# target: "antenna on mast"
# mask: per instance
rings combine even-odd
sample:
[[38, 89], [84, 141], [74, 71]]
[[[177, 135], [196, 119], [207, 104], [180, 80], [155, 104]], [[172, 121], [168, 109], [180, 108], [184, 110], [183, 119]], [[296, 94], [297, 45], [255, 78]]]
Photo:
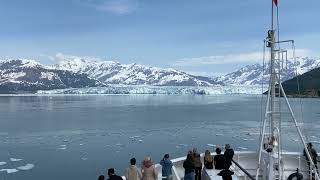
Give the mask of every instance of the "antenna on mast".
[[[294, 46], [294, 40], [279, 41], [279, 36], [278, 9], [278, 0], [272, 0], [271, 19], [271, 29], [267, 33], [267, 38], [265, 39], [266, 45], [270, 50], [270, 78], [268, 92], [267, 102], [260, 141], [258, 164], [256, 175], [256, 179], [259, 178], [262, 155], [265, 159], [264, 163], [267, 170], [263, 173], [266, 175], [265, 179], [272, 180], [276, 179], [283, 180], [283, 164], [286, 163], [282, 161], [281, 144], [281, 97], [283, 97], [290, 111], [292, 119], [294, 123], [304, 147], [309, 160], [311, 162], [311, 166], [317, 180], [319, 180], [319, 177], [311, 158], [310, 154], [307, 148], [306, 143], [298, 125], [298, 124], [281, 83], [281, 75], [283, 68], [283, 58], [287, 50], [280, 49], [280, 43], [290, 43]], [[275, 11], [278, 18], [275, 19]], [[276, 41], [276, 32], [277, 34], [278, 39]], [[278, 30], [275, 30], [275, 26], [277, 26]], [[265, 132], [267, 128], [269, 131]], [[277, 8], [277, 11], [274, 9]]]

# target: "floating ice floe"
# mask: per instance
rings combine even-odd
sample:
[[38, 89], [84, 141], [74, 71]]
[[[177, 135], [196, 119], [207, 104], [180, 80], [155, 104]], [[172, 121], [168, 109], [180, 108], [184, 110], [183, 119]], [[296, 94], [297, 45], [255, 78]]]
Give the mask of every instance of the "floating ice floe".
[[84, 144], [79, 144], [81, 146]]
[[20, 170], [14, 169], [0, 169], [0, 172], [7, 172], [8, 174], [17, 172]]
[[237, 147], [242, 150], [247, 150], [249, 148], [241, 147]]
[[68, 148], [64, 147], [61, 147], [57, 149], [61, 150], [66, 150]]
[[309, 141], [312, 143], [316, 144], [320, 144], [320, 141]]
[[211, 147], [216, 147], [216, 145], [212, 144], [206, 144]]
[[62, 144], [64, 145], [60, 145], [58, 146], [65, 147], [66, 147], [66, 145]]
[[81, 160], [85, 160], [84, 161], [89, 159], [85, 157], [82, 157]]
[[140, 139], [140, 140], [137, 141], [140, 143], [142, 143], [144, 141]]
[[218, 134], [220, 133], [216, 134], [216, 136], [223, 136], [223, 134]]
[[29, 170], [35, 167], [34, 166], [33, 164], [27, 164], [24, 166], [17, 167], [17, 169], [22, 170]]
[[185, 144], [179, 144], [179, 146], [182, 146], [187, 147], [189, 145]]
[[11, 158], [10, 157], [10, 161], [14, 162], [21, 161], [23, 159]]
[[132, 138], [137, 138], [142, 137], [138, 135], [136, 136], [129, 137]]
[[0, 162], [0, 166], [3, 165], [7, 164], [7, 162]]

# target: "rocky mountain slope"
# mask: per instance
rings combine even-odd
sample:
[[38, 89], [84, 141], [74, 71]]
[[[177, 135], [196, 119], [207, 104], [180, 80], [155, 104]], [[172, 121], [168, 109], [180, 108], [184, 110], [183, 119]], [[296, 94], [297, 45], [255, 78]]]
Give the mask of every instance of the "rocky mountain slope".
[[6, 93], [29, 92], [35, 92], [38, 90], [48, 90], [55, 89], [72, 88], [91, 87], [104, 86], [103, 84], [96, 80], [90, 78], [85, 74], [75, 73], [70, 71], [53, 69], [49, 67], [44, 66], [32, 60], [10, 60], [6, 61], [0, 61], [0, 93]]
[[[320, 67], [319, 67], [303, 74], [286, 81], [282, 83], [282, 85], [287, 95], [292, 96], [297, 96], [316, 97], [320, 97]], [[298, 91], [298, 87], [297, 82], [299, 82], [299, 89]]]

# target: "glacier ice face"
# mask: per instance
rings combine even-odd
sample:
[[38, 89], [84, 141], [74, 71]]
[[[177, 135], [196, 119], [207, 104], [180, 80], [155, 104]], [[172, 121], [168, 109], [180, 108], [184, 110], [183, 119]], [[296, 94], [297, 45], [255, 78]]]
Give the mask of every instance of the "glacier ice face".
[[118, 86], [102, 87], [80, 88], [61, 89], [57, 90], [42, 91], [38, 91], [37, 94], [164, 94], [168, 95], [173, 94], [180, 94], [203, 95], [207, 95], [230, 94], [261, 94], [262, 90], [261, 86], [242, 86], [219, 86], [201, 87], [179, 86]]

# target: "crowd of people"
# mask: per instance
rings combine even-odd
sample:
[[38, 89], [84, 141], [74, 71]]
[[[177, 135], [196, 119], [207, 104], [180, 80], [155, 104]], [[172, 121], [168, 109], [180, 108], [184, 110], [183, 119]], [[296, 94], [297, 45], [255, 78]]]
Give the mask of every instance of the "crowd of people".
[[200, 157], [200, 155], [195, 148], [193, 151], [189, 151], [186, 159], [183, 164], [184, 170], [185, 168], [185, 173], [184, 180], [198, 180], [205, 179], [205, 175], [202, 175], [202, 171], [205, 170], [212, 169], [221, 170], [218, 175], [222, 176], [222, 180], [227, 180], [232, 179], [233, 172], [229, 169], [232, 164], [232, 159], [234, 155], [234, 151], [233, 150], [228, 143], [225, 146], [225, 151], [222, 155], [222, 151], [219, 147], [215, 149], [216, 154], [213, 158], [209, 150], [206, 150], [205, 153], [203, 160], [204, 167], [202, 167], [202, 163]]
[[[232, 179], [233, 172], [229, 170], [229, 169], [232, 164], [232, 159], [234, 155], [234, 151], [229, 144], [226, 144], [224, 153], [221, 154], [222, 150], [219, 147], [215, 149], [216, 154], [213, 158], [209, 150], [206, 150], [203, 159], [203, 163], [202, 165], [201, 157], [196, 148], [189, 151], [186, 160], [182, 163], [185, 171], [184, 180], [204, 180], [205, 176], [203, 175], [203, 171], [207, 169], [213, 169], [220, 170], [218, 175], [222, 176], [222, 180], [228, 180]], [[158, 173], [150, 157], [147, 157], [143, 160], [141, 168], [137, 167], [135, 158], [130, 159], [130, 166], [126, 169], [125, 174], [126, 180], [158, 180]], [[162, 167], [162, 180], [173, 180], [172, 172], [172, 168], [173, 164], [170, 158], [169, 154], [165, 154], [163, 158], [160, 162], [160, 164]], [[121, 176], [116, 175], [114, 168], [110, 168], [108, 171], [109, 180], [124, 180]], [[100, 175], [97, 180], [105, 180], [105, 175]]]

